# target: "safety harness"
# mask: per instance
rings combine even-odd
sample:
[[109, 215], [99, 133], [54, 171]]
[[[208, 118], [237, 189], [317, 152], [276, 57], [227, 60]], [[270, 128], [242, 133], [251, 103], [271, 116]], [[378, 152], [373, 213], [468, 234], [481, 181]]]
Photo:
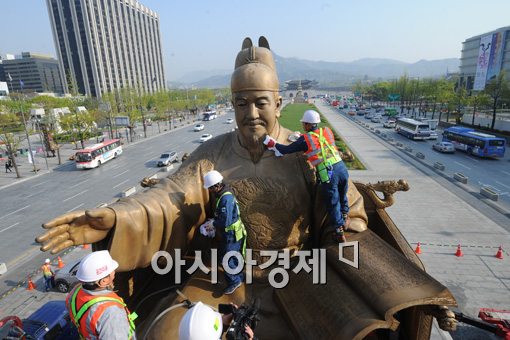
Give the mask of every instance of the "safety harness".
[[[310, 162], [316, 169], [321, 182], [326, 183], [330, 180], [329, 176], [328, 171], [334, 165], [342, 160], [339, 153], [337, 149], [330, 144], [323, 134], [323, 128], [319, 128], [319, 134], [312, 131], [306, 133], [317, 138], [319, 142], [319, 149], [311, 137], [308, 144], [311, 148], [311, 151], [307, 155]], [[326, 132], [329, 134], [329, 131]]]
[[221, 198], [226, 195], [232, 195], [234, 199], [234, 203], [237, 209], [238, 217], [237, 221], [230, 225], [225, 227], [225, 232], [234, 231], [236, 243], [237, 242], [244, 238], [242, 249], [242, 254], [245, 258], [246, 244], [246, 237], [247, 235], [245, 227], [240, 217], [240, 212], [239, 207], [235, 198], [231, 192], [225, 191], [216, 201], [216, 209], [218, 208]]
[[[95, 304], [101, 302], [109, 301], [117, 303], [121, 305], [125, 309], [128, 314], [128, 320], [130, 325], [129, 334], [129, 339], [131, 339], [134, 333], [135, 327], [134, 320], [139, 316], [134, 312], [130, 313], [122, 299], [113, 297], [100, 296], [93, 298], [86, 302], [77, 310], [76, 302], [79, 291], [83, 288], [80, 284], [74, 291], [70, 301], [72, 316], [72, 320], [76, 326], [78, 330], [82, 329], [81, 328], [80, 322], [85, 313]], [[86, 338], [80, 333], [81, 340]]]

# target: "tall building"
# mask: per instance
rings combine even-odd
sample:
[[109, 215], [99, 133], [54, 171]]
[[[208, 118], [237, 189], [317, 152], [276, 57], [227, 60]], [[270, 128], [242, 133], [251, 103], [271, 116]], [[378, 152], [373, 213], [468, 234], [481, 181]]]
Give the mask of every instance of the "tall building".
[[505, 70], [508, 79], [510, 82], [510, 25], [493, 31], [472, 37], [465, 40], [462, 45], [459, 83], [469, 91], [480, 91], [484, 89], [487, 82], [492, 79], [498, 76], [501, 70]]
[[165, 85], [161, 45], [159, 15], [135, 0], [46, 0], [57, 52], [67, 92], [74, 90], [82, 94], [99, 97], [104, 93], [127, 87], [146, 92], [152, 92], [164, 89]]
[[64, 93], [64, 89], [59, 69], [58, 61], [50, 56], [28, 52], [22, 52], [22, 54], [13, 59], [5, 59], [1, 61], [1, 70], [3, 81], [7, 82], [9, 91], [14, 92], [24, 91]]

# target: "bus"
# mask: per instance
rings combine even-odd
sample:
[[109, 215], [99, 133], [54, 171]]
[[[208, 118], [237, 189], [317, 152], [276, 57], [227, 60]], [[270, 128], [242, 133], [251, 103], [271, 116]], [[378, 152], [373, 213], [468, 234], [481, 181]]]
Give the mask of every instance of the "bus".
[[398, 115], [398, 113], [396, 109], [394, 108], [385, 108], [384, 111], [384, 116], [393, 117]]
[[208, 111], [203, 113], [203, 121], [210, 121], [217, 118], [217, 116], [216, 111], [212, 110], [214, 111]]
[[443, 135], [443, 141], [451, 142], [457, 150], [461, 150], [473, 155], [480, 157], [504, 157], [506, 140], [486, 133], [478, 132], [471, 128], [454, 126], [444, 130]]
[[94, 168], [98, 167], [102, 164], [116, 157], [122, 153], [122, 148], [120, 139], [113, 139], [97, 144], [93, 145], [82, 150], [77, 151], [75, 155], [76, 168], [79, 169]]
[[430, 138], [431, 134], [429, 124], [408, 118], [399, 118], [396, 122], [396, 126], [395, 128], [398, 133], [405, 136], [410, 139], [417, 140], [422, 140]]

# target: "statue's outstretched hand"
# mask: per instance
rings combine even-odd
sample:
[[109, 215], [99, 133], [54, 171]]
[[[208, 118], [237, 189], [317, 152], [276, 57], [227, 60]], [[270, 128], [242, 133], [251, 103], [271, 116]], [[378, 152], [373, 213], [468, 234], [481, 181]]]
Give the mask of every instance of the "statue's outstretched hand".
[[76, 211], [62, 215], [42, 225], [47, 231], [36, 238], [36, 242], [43, 243], [40, 250], [45, 251], [51, 250], [51, 254], [55, 254], [69, 247], [84, 244], [93, 243], [103, 240], [115, 223], [116, 216], [114, 211], [109, 208], [98, 208], [85, 211]]

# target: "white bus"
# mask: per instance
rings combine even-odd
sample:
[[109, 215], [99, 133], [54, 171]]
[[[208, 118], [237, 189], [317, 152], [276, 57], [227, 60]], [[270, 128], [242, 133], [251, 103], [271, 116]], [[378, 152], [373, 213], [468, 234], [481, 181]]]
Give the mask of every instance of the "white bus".
[[93, 168], [97, 167], [111, 159], [115, 158], [122, 153], [122, 148], [121, 143], [119, 139], [113, 139], [97, 144], [91, 146], [82, 150], [76, 152], [75, 156], [76, 168], [79, 169]]
[[395, 128], [397, 132], [405, 136], [410, 139], [417, 140], [429, 139], [431, 137], [431, 133], [430, 128], [428, 123], [422, 122], [408, 118], [399, 118], [396, 123], [396, 127]]

